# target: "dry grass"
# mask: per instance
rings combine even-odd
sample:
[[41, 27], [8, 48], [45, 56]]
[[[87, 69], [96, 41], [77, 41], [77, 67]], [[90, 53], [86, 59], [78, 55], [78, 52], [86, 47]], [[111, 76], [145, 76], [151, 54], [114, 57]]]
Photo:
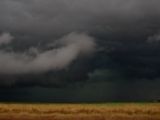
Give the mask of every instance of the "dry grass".
[[0, 120], [160, 120], [160, 104], [156, 103], [144, 104], [136, 104], [132, 103], [134, 104], [0, 104]]

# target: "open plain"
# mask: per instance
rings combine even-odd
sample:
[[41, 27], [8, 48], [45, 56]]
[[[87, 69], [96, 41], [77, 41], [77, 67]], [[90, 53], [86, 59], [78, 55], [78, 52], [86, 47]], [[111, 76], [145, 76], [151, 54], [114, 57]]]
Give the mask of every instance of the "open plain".
[[117, 103], [97, 104], [7, 104], [3, 103], [5, 104], [0, 104], [0, 120], [160, 120], [160, 104], [158, 103]]

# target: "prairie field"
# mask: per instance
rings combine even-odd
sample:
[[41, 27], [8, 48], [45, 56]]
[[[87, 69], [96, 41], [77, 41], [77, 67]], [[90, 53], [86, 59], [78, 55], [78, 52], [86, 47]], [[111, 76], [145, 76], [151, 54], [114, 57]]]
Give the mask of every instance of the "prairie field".
[[2, 104], [1, 102], [0, 107], [0, 120], [160, 120], [160, 104], [158, 103], [117, 103], [97, 104], [6, 104]]

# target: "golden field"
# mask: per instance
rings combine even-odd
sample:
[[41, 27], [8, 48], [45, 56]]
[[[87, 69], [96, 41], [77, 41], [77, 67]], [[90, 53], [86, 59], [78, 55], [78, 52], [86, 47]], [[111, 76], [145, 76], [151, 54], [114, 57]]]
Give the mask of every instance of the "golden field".
[[0, 104], [0, 120], [160, 120], [160, 104], [156, 103], [120, 103], [97, 104], [7, 104], [3, 103], [5, 104]]

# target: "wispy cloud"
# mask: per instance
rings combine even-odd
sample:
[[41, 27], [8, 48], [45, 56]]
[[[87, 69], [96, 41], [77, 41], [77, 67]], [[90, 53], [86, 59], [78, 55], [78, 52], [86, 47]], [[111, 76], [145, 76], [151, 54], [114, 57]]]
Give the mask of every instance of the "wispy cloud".
[[[72, 33], [70, 34], [65, 36], [58, 40], [57, 40], [60, 45], [60, 47], [51, 49], [52, 50], [48, 50], [41, 52], [36, 48], [35, 47], [33, 53], [34, 51], [35, 56], [32, 56], [26, 53], [7, 52], [2, 50], [0, 52], [0, 73], [7, 74], [17, 74], [34, 73], [38, 73], [45, 72], [51, 70], [58, 70], [66, 68], [69, 65], [80, 55], [83, 55], [92, 53], [95, 49], [96, 43], [95, 45], [94, 39], [86, 34], [80, 33]], [[3, 41], [7, 40], [8, 42], [13, 38], [8, 34], [2, 36], [3, 40], [2, 38]]]

